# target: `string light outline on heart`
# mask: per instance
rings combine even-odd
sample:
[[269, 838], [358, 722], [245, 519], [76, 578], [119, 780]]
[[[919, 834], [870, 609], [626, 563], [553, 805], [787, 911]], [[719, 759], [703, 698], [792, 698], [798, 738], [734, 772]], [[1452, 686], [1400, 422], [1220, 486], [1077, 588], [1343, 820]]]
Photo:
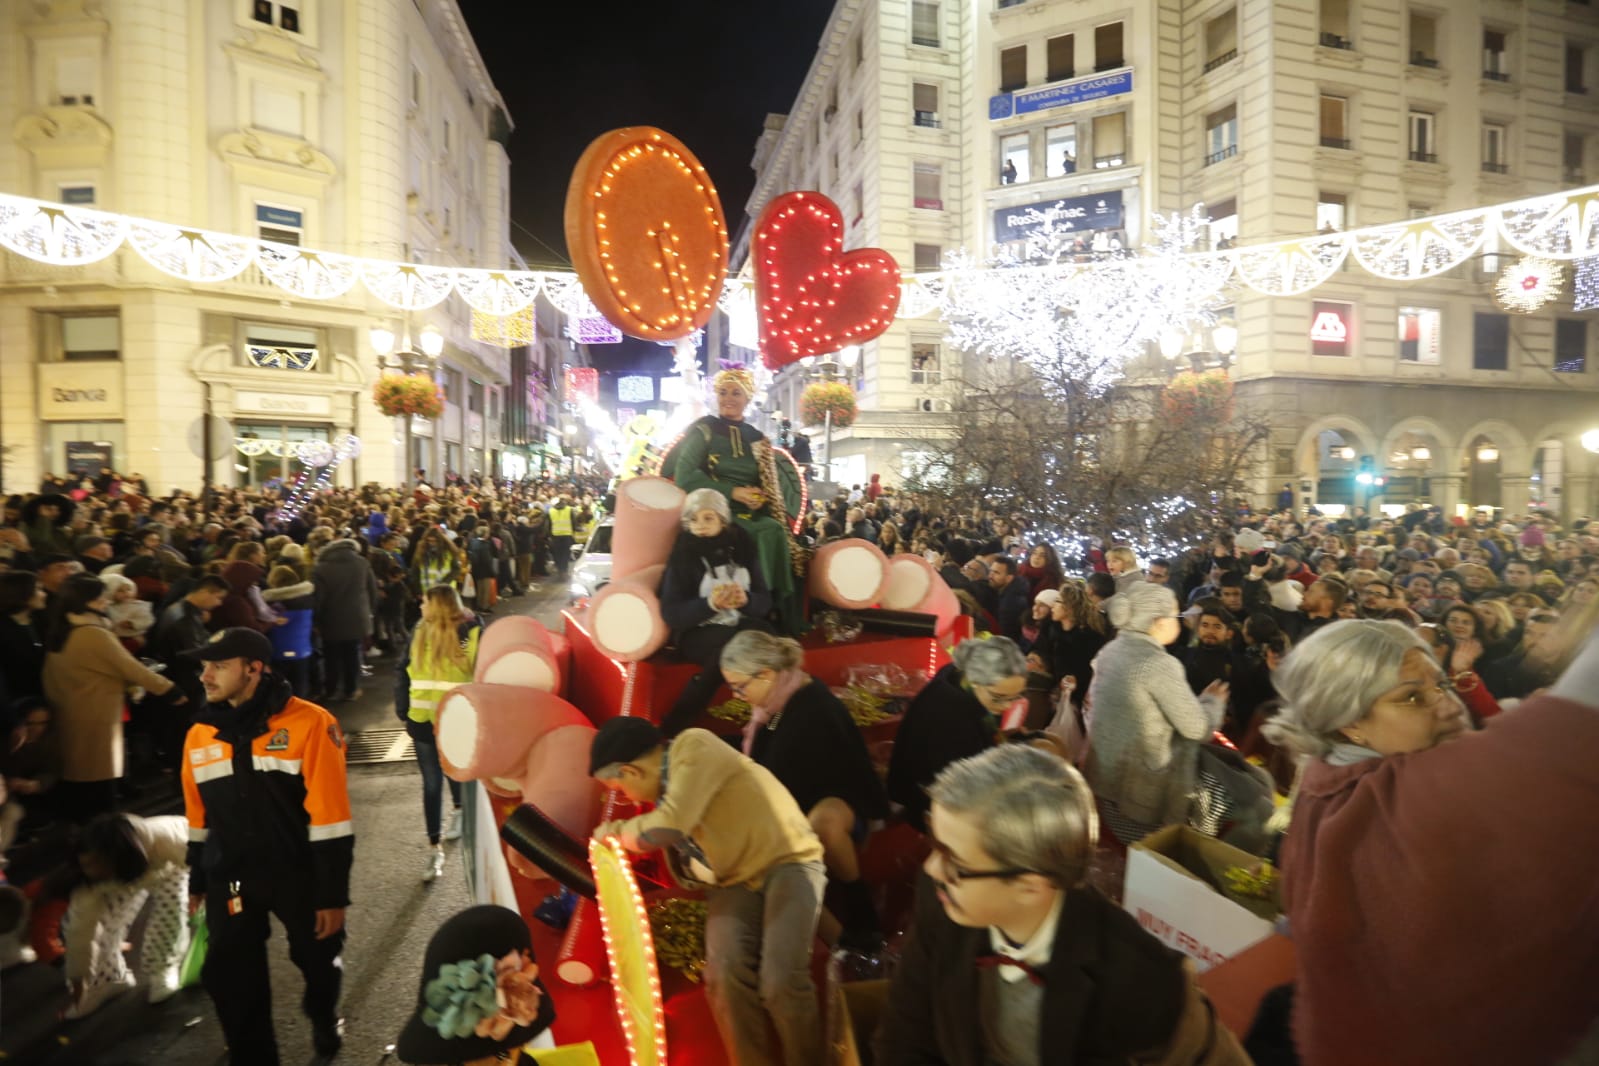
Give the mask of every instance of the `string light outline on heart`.
[[601, 314], [631, 336], [664, 342], [687, 336], [705, 324], [721, 296], [728, 257], [727, 230], [717, 192], [703, 166], [681, 142], [654, 127], [631, 127], [607, 132], [592, 143], [575, 170], [568, 196], [567, 231], [577, 273]]
[[[772, 201], [762, 215], [755, 232], [756, 285], [762, 359], [772, 370], [804, 357], [829, 353], [879, 336], [893, 323], [902, 291], [899, 266], [890, 254], [880, 248], [864, 248], [845, 253], [843, 218], [834, 201], [815, 191], [785, 193]], [[782, 261], [793, 256], [783, 235], [787, 227], [801, 231], [795, 241], [816, 240], [815, 225], [823, 227], [820, 247], [798, 248], [799, 254], [822, 258], [823, 263], [791, 287], [783, 275]], [[871, 286], [875, 281], [883, 287], [876, 306], [855, 309], [862, 317], [858, 321], [834, 322], [849, 293], [858, 285]]]

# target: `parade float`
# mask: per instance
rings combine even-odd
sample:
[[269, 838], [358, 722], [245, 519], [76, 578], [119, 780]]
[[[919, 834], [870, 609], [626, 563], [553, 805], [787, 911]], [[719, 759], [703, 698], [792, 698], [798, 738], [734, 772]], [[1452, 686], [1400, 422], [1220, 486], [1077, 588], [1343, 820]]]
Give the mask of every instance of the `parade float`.
[[[660, 719], [699, 667], [673, 654], [657, 591], [696, 469], [740, 470], [733, 457], [719, 467], [690, 425], [667, 439], [667, 427], [650, 420], [631, 429], [627, 461], [615, 490], [611, 580], [592, 597], [565, 612], [563, 635], [521, 616], [497, 620], [485, 630], [475, 679], [442, 697], [437, 724], [441, 761], [450, 777], [479, 785], [469, 835], [470, 874], [478, 900], [515, 906], [527, 919], [559, 1009], [554, 1035], [560, 1044], [589, 1041], [605, 1066], [727, 1062], [701, 987], [704, 909], [653, 856], [630, 857], [611, 841], [589, 839], [596, 824], [636, 813], [586, 774], [595, 727], [616, 715]], [[806, 670], [838, 691], [884, 766], [904, 702], [947, 661], [950, 646], [970, 633], [952, 592], [926, 560], [910, 555], [887, 556], [864, 540], [840, 540], [810, 555], [794, 538], [806, 511], [805, 478], [788, 453], [760, 440], [746, 474], [768, 503], [739, 520], [777, 522], [806, 655]], [[628, 336], [678, 344], [687, 363], [694, 335], [716, 308], [728, 265], [726, 227], [713, 184], [687, 147], [664, 132], [644, 127], [611, 131], [593, 142], [574, 172], [567, 202], [567, 237], [579, 279], [597, 311]], [[755, 247], [762, 356], [769, 369], [876, 337], [893, 322], [901, 291], [899, 266], [881, 249], [845, 251], [838, 208], [818, 193], [779, 196], [756, 224]], [[887, 913], [902, 909], [921, 846], [912, 833], [874, 833], [863, 848], [863, 866]], [[723, 691], [697, 724], [722, 734], [737, 735], [750, 710]], [[821, 977], [828, 957], [819, 944], [816, 962]]]

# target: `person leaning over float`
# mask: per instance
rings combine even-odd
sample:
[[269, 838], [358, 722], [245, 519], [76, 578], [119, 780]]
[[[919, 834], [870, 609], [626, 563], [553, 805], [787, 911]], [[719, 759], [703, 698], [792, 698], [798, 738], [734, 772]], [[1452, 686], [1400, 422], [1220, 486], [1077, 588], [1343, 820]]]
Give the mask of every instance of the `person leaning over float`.
[[800, 597], [794, 569], [802, 563], [788, 527], [802, 504], [802, 487], [792, 463], [778, 462], [767, 438], [744, 420], [744, 412], [755, 393], [754, 376], [748, 369], [724, 370], [713, 378], [718, 413], [694, 421], [663, 461], [662, 473], [687, 492], [708, 488], [723, 494], [730, 503], [734, 522], [753, 537], [764, 578], [771, 593], [780, 630], [797, 635], [803, 628]]
[[1141, 928], [1136, 919], [1084, 882], [1097, 841], [1094, 797], [1082, 777], [1058, 756], [1025, 744], [1007, 744], [944, 767], [931, 787], [930, 852], [918, 887], [914, 923], [892, 985], [874, 1057], [879, 1066], [1041, 1066], [1059, 1063], [1137, 1063], [1152, 1066], [1246, 1066], [1250, 1061], [1195, 984], [1189, 963]]
[[825, 863], [835, 887], [842, 933], [835, 938], [840, 945], [869, 953], [882, 949], [883, 936], [869, 890], [862, 876], [856, 848], [865, 842], [870, 821], [887, 818], [889, 806], [861, 733], [847, 709], [826, 684], [806, 672], [799, 642], [754, 631], [737, 634], [721, 653], [721, 672], [734, 692], [752, 704], [741, 747], [746, 755], [768, 770], [791, 792], [823, 844]]
[[[793, 796], [774, 775], [705, 729], [688, 729], [669, 743], [653, 723], [638, 717], [614, 717], [594, 734], [589, 771], [605, 788], [656, 808], [646, 815], [602, 824], [592, 834], [601, 840], [615, 835], [627, 851], [665, 850], [674, 876], [687, 887], [705, 888], [707, 906], [705, 975], [707, 996], [729, 1058], [742, 1066], [814, 1066], [825, 1061], [819, 1010], [810, 964], [826, 879], [822, 845]], [[773, 1052], [768, 1030], [776, 1030], [782, 1054]]]
[[1581, 844], [1599, 831], [1599, 633], [1591, 611], [1570, 629], [1586, 641], [1579, 655], [1548, 690], [1472, 732], [1454, 685], [1417, 635], [1399, 622], [1356, 620], [1333, 623], [1296, 646], [1272, 677], [1283, 703], [1262, 732], [1306, 760], [1282, 854], [1283, 900], [1298, 954], [1292, 1032], [1303, 1066], [1380, 1062], [1483, 1066], [1593, 1063], [1599, 1051], [1599, 911], [1593, 904], [1599, 857]]
[[682, 507], [681, 528], [664, 570], [659, 595], [663, 619], [669, 627], [679, 656], [702, 667], [685, 686], [662, 722], [663, 731], [671, 737], [693, 724], [723, 682], [718, 666], [723, 648], [739, 633], [748, 630], [772, 631], [765, 619], [772, 602], [751, 536], [733, 521], [726, 496], [707, 487], [689, 493]]

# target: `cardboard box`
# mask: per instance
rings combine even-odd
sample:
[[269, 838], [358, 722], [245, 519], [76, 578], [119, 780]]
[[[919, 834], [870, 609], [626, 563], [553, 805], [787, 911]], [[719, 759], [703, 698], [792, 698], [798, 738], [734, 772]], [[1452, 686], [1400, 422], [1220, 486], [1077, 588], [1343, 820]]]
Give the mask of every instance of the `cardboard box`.
[[1147, 930], [1169, 946], [1194, 959], [1196, 970], [1202, 972], [1270, 936], [1281, 908], [1276, 900], [1230, 899], [1225, 888], [1224, 871], [1230, 867], [1255, 867], [1263, 861], [1258, 857], [1183, 826], [1167, 826], [1133, 845], [1128, 852], [1122, 905]]
[[831, 1060], [834, 1066], [871, 1066], [873, 1039], [886, 1006], [889, 984], [886, 979], [839, 984], [833, 987], [830, 1008], [830, 1024]]

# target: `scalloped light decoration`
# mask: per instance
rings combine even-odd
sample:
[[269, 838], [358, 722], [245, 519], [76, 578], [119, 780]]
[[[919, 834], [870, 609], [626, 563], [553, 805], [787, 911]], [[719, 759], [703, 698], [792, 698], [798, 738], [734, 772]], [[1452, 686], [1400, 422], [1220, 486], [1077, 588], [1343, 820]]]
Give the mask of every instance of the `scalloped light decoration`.
[[536, 320], [533, 307], [529, 306], [511, 314], [500, 316], [491, 315], [473, 308], [472, 313], [472, 339], [503, 348], [510, 349], [534, 343], [536, 331]]
[[[592, 305], [575, 273], [419, 266], [275, 244], [248, 237], [0, 193], [0, 247], [30, 260], [65, 267], [85, 266], [106, 258], [125, 243], [161, 272], [193, 283], [223, 283], [258, 263], [261, 274], [291, 297], [328, 301], [348, 294], [359, 280], [380, 299], [402, 309], [417, 310], [439, 303], [454, 290], [472, 309], [494, 316], [508, 316], [530, 306], [541, 292], [564, 314]], [[1404, 222], [1184, 256], [1207, 284], [1235, 279], [1267, 296], [1304, 294], [1330, 278], [1349, 256], [1372, 275], [1395, 281], [1412, 281], [1439, 275], [1469, 259], [1495, 231], [1521, 253], [1553, 260], [1599, 259], [1599, 190], [1597, 186]], [[936, 309], [951, 284], [973, 285], [973, 277], [940, 271], [903, 277], [896, 318], [914, 318]], [[753, 281], [730, 277], [716, 289], [716, 304], [730, 313], [749, 304]], [[1008, 271], [1005, 285], [1018, 276]]]
[[1504, 309], [1514, 313], [1527, 314], [1537, 311], [1558, 295], [1564, 282], [1565, 268], [1557, 261], [1535, 256], [1527, 256], [1504, 268], [1495, 284], [1494, 291], [1496, 302]]

